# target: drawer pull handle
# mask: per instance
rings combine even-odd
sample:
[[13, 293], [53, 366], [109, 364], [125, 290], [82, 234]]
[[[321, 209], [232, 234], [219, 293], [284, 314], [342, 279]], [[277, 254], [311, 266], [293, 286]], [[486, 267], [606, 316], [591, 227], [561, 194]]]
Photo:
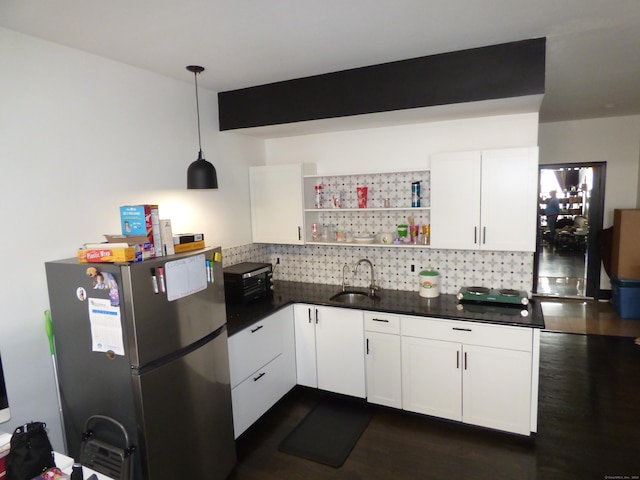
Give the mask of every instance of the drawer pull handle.
[[472, 329], [466, 328], [464, 328], [452, 327], [453, 330], [459, 331], [463, 331], [472, 332]]
[[311, 308], [308, 308], [308, 313], [309, 323], [312, 323], [312, 317]]
[[372, 321], [380, 322], [389, 323], [389, 320], [383, 319], [373, 318]]
[[457, 358], [456, 367], [458, 370], [460, 367], [460, 353], [458, 350], [456, 353]]
[[257, 328], [251, 329], [251, 333], [254, 333], [259, 330], [263, 328], [263, 325], [258, 325], [260, 326], [255, 327]]
[[467, 370], [468, 366], [467, 361], [467, 352], [465, 352], [464, 355], [464, 370]]
[[257, 381], [261, 378], [267, 373], [263, 372], [258, 375], [258, 376], [253, 378], [254, 382]]
[[367, 337], [366, 342], [366, 354], [369, 355], [369, 340]]

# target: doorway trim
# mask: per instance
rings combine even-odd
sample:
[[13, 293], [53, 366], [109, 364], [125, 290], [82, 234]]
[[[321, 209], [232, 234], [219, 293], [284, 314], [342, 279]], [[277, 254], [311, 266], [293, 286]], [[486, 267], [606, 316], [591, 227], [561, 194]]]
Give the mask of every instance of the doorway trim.
[[[587, 260], [586, 279], [585, 298], [593, 298], [598, 300], [600, 296], [601, 255], [598, 243], [598, 238], [603, 228], [606, 169], [606, 162], [585, 162], [581, 163], [540, 164], [538, 171], [538, 198], [540, 198], [540, 180], [542, 170], [565, 168], [593, 168], [593, 183], [587, 219], [589, 224], [589, 233], [587, 239]], [[541, 248], [541, 238], [537, 234], [536, 249], [534, 256], [534, 293], [538, 293], [539, 271], [539, 259]], [[540, 225], [540, 215], [537, 216], [538, 228]]]

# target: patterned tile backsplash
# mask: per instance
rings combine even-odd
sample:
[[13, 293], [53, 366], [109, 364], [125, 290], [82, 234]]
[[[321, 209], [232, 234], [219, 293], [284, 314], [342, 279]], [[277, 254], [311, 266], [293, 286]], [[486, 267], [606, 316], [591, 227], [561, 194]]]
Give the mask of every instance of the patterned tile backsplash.
[[[278, 257], [281, 261], [274, 269], [274, 279], [280, 280], [341, 285], [343, 268], [345, 262], [352, 268], [359, 259], [368, 258], [374, 265], [375, 282], [384, 289], [418, 291], [418, 273], [424, 269], [433, 269], [441, 273], [441, 293], [455, 294], [461, 286], [484, 286], [494, 288], [510, 288], [531, 291], [533, 284], [533, 253], [523, 252], [459, 251], [422, 248], [347, 246], [250, 244], [223, 250], [223, 267], [246, 261], [270, 262], [275, 265]], [[365, 288], [369, 283], [370, 274], [367, 265], [358, 268], [357, 276], [349, 275], [348, 284]]]

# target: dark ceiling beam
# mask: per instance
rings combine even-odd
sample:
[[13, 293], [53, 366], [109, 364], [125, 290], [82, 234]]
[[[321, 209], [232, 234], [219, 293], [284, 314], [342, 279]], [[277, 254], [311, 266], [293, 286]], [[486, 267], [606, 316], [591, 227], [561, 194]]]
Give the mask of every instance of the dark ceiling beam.
[[219, 93], [219, 122], [221, 131], [408, 109], [543, 94], [545, 86], [545, 70], [546, 38], [534, 39], [422, 57], [290, 80]]

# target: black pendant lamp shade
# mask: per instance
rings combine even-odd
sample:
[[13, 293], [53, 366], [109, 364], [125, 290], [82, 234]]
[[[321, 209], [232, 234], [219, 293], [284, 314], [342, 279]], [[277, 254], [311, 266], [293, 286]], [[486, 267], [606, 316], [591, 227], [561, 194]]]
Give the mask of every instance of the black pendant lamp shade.
[[187, 66], [186, 69], [194, 74], [195, 82], [198, 129], [199, 151], [198, 159], [189, 165], [187, 175], [187, 189], [218, 189], [217, 174], [215, 168], [211, 163], [204, 159], [201, 144], [199, 108], [197, 81], [197, 74], [203, 72], [204, 68], [200, 66]]

